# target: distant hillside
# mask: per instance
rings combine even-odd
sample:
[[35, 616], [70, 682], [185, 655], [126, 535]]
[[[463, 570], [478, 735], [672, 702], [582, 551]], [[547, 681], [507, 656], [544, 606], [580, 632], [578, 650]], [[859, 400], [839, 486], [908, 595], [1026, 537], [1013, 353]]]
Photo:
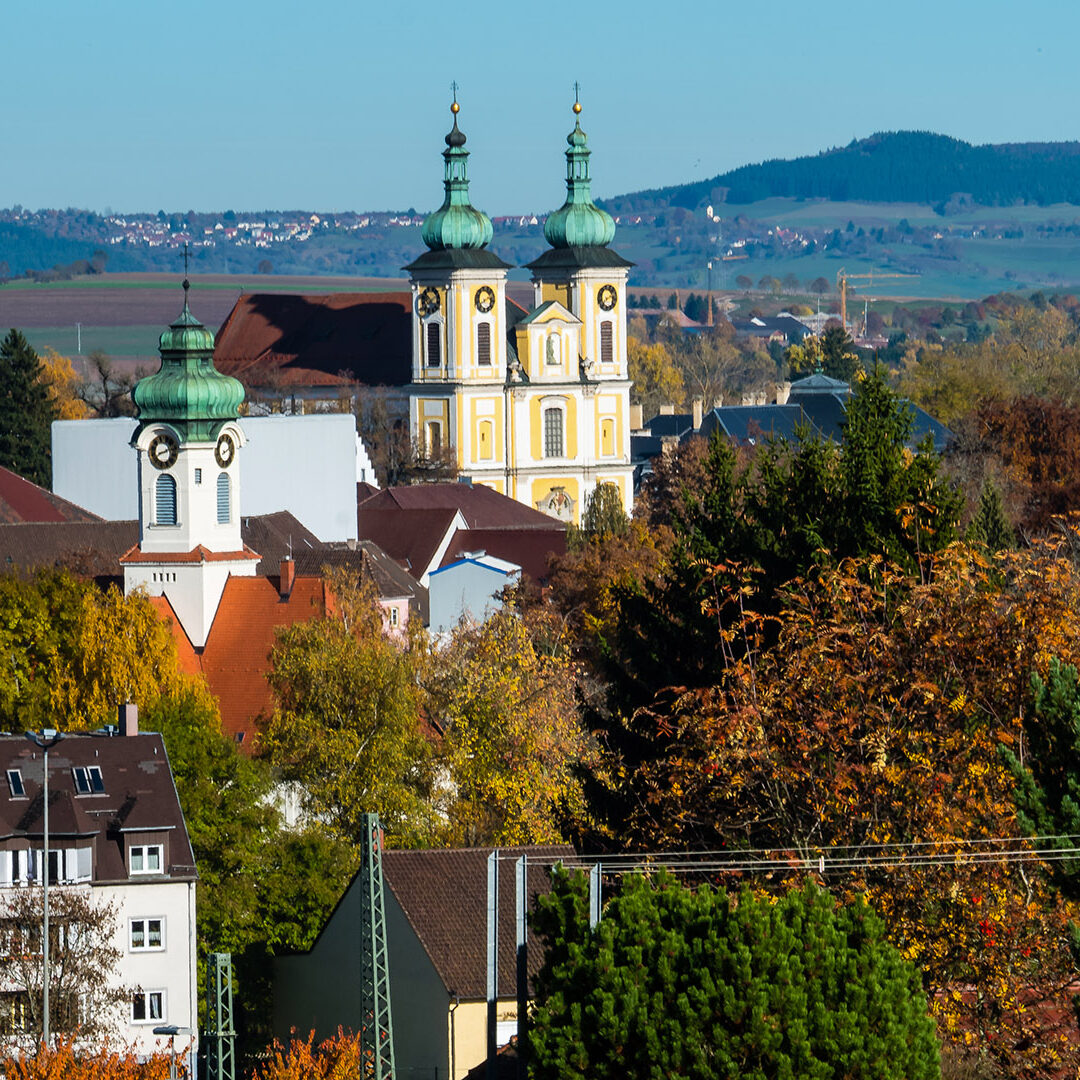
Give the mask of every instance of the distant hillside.
[[905, 202], [948, 207], [954, 196], [962, 193], [979, 205], [1080, 203], [1080, 142], [1006, 144], [975, 146], [957, 139], [927, 132], [907, 131], [877, 134], [813, 156], [743, 166], [710, 180], [619, 196], [608, 201], [608, 207], [618, 212], [641, 211], [669, 206], [691, 209], [723, 199], [723, 188], [728, 203], [745, 204], [773, 197], [822, 198], [836, 201]]

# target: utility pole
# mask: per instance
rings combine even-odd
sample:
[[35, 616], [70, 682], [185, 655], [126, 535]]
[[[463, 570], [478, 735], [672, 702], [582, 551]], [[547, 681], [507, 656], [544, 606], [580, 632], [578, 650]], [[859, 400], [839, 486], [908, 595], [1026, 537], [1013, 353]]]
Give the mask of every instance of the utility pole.
[[370, 1080], [393, 1080], [395, 1067], [382, 865], [381, 857], [384, 843], [384, 836], [377, 813], [362, 815], [363, 840], [361, 850], [361, 986], [361, 1049], [363, 1060], [364, 1076]]

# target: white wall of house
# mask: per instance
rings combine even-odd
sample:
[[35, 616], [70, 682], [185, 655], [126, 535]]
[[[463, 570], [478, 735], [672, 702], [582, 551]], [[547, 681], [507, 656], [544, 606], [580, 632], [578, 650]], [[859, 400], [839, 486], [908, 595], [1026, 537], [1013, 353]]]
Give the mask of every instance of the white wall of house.
[[482, 622], [502, 605], [500, 595], [503, 588], [515, 582], [520, 577], [520, 567], [503, 560], [483, 555], [475, 558], [465, 558], [432, 572], [429, 577], [429, 628], [432, 633], [442, 633], [452, 629], [463, 617]]
[[[173, 1025], [191, 1030], [192, 1036], [176, 1036], [175, 1050], [189, 1052], [193, 1063], [197, 1044], [197, 964], [195, 926], [195, 882], [133, 881], [94, 887], [95, 900], [115, 906], [117, 921], [115, 943], [121, 954], [114, 977], [120, 984], [143, 996], [146, 1014], [144, 1020], [134, 1018], [134, 1001], [127, 1004], [120, 1022], [119, 1036], [140, 1054], [169, 1049], [169, 1037], [153, 1035], [154, 1026]], [[152, 945], [152, 922], [161, 922], [162, 945]], [[157, 1004], [148, 995], [160, 994], [161, 1017], [153, 1017]]]
[[[242, 452], [243, 481], [240, 492], [240, 514], [246, 516], [288, 510], [324, 542], [356, 539], [356, 483], [361, 472], [374, 483], [369, 457], [357, 437], [354, 417], [343, 414], [318, 414], [302, 416], [242, 417], [238, 422], [247, 442]], [[52, 427], [53, 492], [108, 520], [133, 520], [139, 517], [136, 451], [129, 445], [137, 421], [122, 418], [102, 420], [56, 421]]]

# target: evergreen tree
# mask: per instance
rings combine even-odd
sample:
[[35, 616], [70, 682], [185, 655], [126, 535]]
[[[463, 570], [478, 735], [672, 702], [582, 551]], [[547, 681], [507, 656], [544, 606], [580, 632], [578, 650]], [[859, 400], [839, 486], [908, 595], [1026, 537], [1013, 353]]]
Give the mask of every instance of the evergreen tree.
[[611, 483], [598, 483], [588, 500], [581, 521], [580, 528], [571, 525], [568, 531], [567, 540], [568, 547], [572, 549], [579, 548], [589, 541], [602, 541], [614, 536], [622, 536], [628, 531], [629, 523], [617, 486]]
[[[1021, 759], [1009, 748], [1003, 746], [1001, 754], [1017, 781], [1014, 797], [1020, 826], [1030, 835], [1044, 837], [1039, 846], [1071, 850], [1076, 846], [1075, 836], [1080, 835], [1080, 683], [1076, 668], [1051, 658], [1045, 682], [1035, 673], [1032, 678], [1033, 709], [1023, 725], [1027, 744]], [[1075, 898], [1080, 896], [1080, 859], [1073, 857], [1052, 863], [1055, 876], [1065, 892]]]
[[705, 886], [694, 891], [661, 874], [653, 883], [640, 876], [627, 877], [594, 931], [588, 927], [586, 879], [556, 871], [552, 894], [541, 898], [534, 922], [546, 944], [545, 962], [537, 980], [536, 1011], [530, 1031], [533, 1080], [577, 1075], [603, 1080], [630, 1076], [682, 1080], [763, 1080], [767, 1077], [795, 1077], [814, 1080], [935, 1080], [940, 1076], [939, 1051], [916, 969], [884, 940], [883, 925], [862, 901], [837, 909], [829, 895], [812, 884], [773, 903], [744, 890], [737, 898]]
[[979, 509], [969, 524], [965, 537], [968, 543], [981, 548], [991, 554], [1015, 547], [1015, 534], [1005, 514], [1000, 492], [991, 478], [987, 476], [981, 493]]
[[36, 484], [48, 487], [51, 483], [51, 422], [59, 416], [42, 374], [42, 366], [39, 358], [20, 331], [12, 329], [0, 344], [0, 466], [10, 469]]

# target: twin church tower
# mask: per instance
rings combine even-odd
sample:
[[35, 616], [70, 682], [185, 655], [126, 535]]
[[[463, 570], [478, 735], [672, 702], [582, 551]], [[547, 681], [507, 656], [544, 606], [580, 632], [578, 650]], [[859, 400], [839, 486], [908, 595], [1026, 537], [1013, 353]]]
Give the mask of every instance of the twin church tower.
[[411, 432], [429, 452], [449, 449], [463, 475], [530, 506], [569, 521], [578, 521], [597, 484], [614, 484], [628, 512], [633, 498], [630, 440], [626, 286], [630, 263], [609, 248], [616, 230], [612, 217], [593, 203], [590, 192], [589, 149], [580, 122], [581, 105], [574, 101], [575, 126], [567, 140], [567, 196], [564, 205], [548, 217], [543, 231], [550, 248], [531, 263], [534, 303], [528, 312], [505, 296], [508, 265], [486, 247], [494, 236], [490, 219], [469, 203], [466, 139], [459, 127], [457, 100], [452, 105], [453, 125], [446, 139], [443, 205], [424, 220], [422, 238], [428, 250], [405, 268], [410, 274], [413, 304], [412, 382], [409, 388]]
[[[598, 484], [613, 484], [629, 511], [633, 495], [629, 445], [629, 388], [626, 346], [626, 280], [630, 263], [608, 248], [616, 230], [612, 217], [591, 202], [587, 139], [578, 121], [567, 140], [567, 200], [546, 222], [544, 232], [550, 248], [531, 263], [535, 306], [529, 312], [506, 297], [507, 264], [486, 248], [493, 236], [491, 220], [469, 203], [465, 137], [458, 125], [455, 99], [453, 126], [445, 141], [445, 202], [425, 220], [422, 236], [428, 250], [407, 267], [411, 279], [413, 358], [408, 394], [412, 436], [430, 451], [449, 451], [463, 476], [564, 520], [577, 522]], [[143, 585], [153, 597], [165, 596], [195, 648], [205, 644], [228, 578], [253, 576], [260, 556], [245, 545], [241, 535], [239, 473], [244, 434], [237, 420], [245, 394], [241, 383], [213, 366], [214, 335], [190, 313], [185, 279], [183, 312], [160, 338], [161, 370], [139, 381], [133, 394], [140, 413], [132, 443], [138, 454], [140, 540], [122, 559], [126, 592]]]

